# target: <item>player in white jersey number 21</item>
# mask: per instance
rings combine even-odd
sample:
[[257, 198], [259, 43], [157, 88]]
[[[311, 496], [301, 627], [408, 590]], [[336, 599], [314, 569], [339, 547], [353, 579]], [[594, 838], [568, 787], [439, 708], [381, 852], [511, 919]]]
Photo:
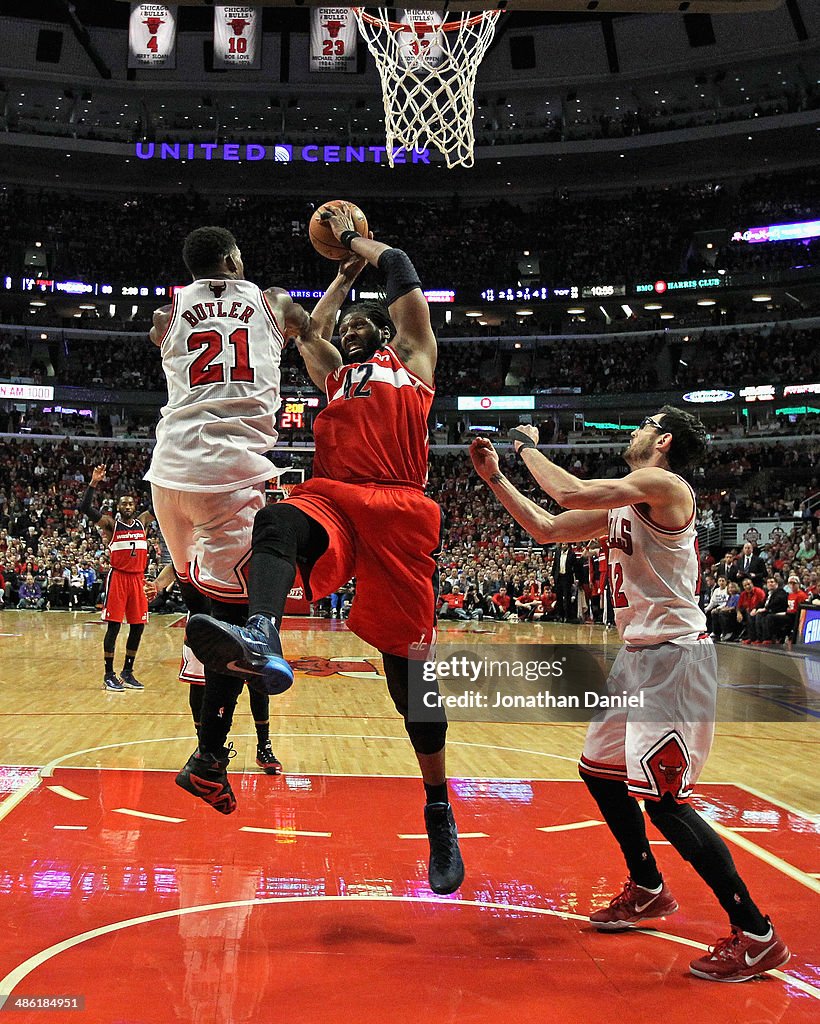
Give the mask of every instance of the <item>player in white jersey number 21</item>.
[[[244, 267], [234, 235], [222, 227], [202, 227], [190, 232], [183, 245], [183, 259], [194, 281], [175, 293], [171, 307], [156, 311], [150, 338], [160, 349], [169, 394], [156, 429], [156, 444], [147, 478], [151, 481], [154, 507], [189, 613], [209, 613], [224, 621], [244, 622], [247, 616], [247, 573], [254, 516], [265, 505], [264, 483], [277, 472], [267, 456], [277, 443], [276, 414], [280, 405], [280, 359], [285, 337], [309, 332], [310, 316], [282, 288], [261, 289], [244, 278]], [[221, 758], [198, 764], [198, 781], [176, 781], [223, 813], [231, 813], [236, 803], [221, 782], [232, 750], [224, 747]], [[195, 721], [204, 721], [212, 691], [205, 671], [206, 687], [191, 686], [191, 705]], [[256, 761], [264, 767], [276, 760], [261, 737]], [[238, 694], [243, 682], [229, 677]]]
[[688, 802], [712, 742], [717, 685], [716, 656], [697, 597], [699, 576], [694, 491], [679, 474], [703, 458], [707, 447], [704, 426], [688, 412], [665, 405], [656, 415], [647, 417], [633, 433], [624, 457], [631, 470], [623, 479], [581, 480], [554, 464], [537, 448], [538, 430], [524, 425], [511, 432], [518, 455], [541, 488], [568, 511], [554, 516], [520, 493], [500, 471], [497, 453], [487, 438], [477, 438], [470, 447], [474, 468], [518, 523], [541, 543], [570, 542], [606, 537], [609, 549], [609, 569], [616, 623], [624, 643], [607, 678], [610, 692], [640, 695], [643, 707], [605, 710], [590, 723], [579, 772], [624, 855], [630, 873], [623, 890], [589, 919], [599, 930], [618, 931], [677, 911], [677, 901], [663, 880], [650, 847], [638, 798], [644, 799], [648, 818], [709, 886], [730, 918], [731, 933], [690, 964], [692, 974], [709, 980], [739, 982], [787, 963], [790, 951], [752, 899], [723, 840]]

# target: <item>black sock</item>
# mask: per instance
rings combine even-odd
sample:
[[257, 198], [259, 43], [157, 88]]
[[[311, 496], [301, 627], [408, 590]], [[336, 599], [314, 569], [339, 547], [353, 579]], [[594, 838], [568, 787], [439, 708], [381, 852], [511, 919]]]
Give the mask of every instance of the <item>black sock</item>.
[[127, 671], [128, 672], [132, 671], [134, 666], [135, 654], [129, 654], [127, 652], [124, 661], [123, 671]]
[[436, 803], [449, 803], [447, 781], [442, 782], [444, 783], [432, 785], [424, 783], [427, 804]]
[[667, 794], [660, 802], [647, 802], [647, 813], [657, 828], [684, 859], [688, 861], [714, 893], [733, 925], [757, 935], [768, 932], [769, 924], [752, 899], [745, 884], [738, 874], [730, 852], [724, 841], [690, 805], [677, 803]]
[[328, 537], [325, 529], [298, 508], [282, 503], [261, 510], [256, 516], [253, 531], [253, 552], [249, 569], [250, 615], [262, 614], [274, 620], [278, 629], [281, 625], [286, 600], [295, 578], [297, 557], [311, 564], [327, 549]]
[[104, 653], [105, 671], [105, 675], [113, 674], [114, 670], [114, 654], [108, 655], [110, 654]]
[[581, 776], [590, 793], [594, 798], [607, 825], [621, 848], [631, 877], [638, 885], [654, 890], [663, 883], [646, 834], [645, 820], [637, 800], [629, 794], [625, 782], [594, 777], [581, 771]]
[[269, 723], [269, 713], [270, 699], [267, 694], [259, 692], [248, 686], [248, 696], [257, 736], [258, 747], [264, 747], [269, 741], [270, 736]]

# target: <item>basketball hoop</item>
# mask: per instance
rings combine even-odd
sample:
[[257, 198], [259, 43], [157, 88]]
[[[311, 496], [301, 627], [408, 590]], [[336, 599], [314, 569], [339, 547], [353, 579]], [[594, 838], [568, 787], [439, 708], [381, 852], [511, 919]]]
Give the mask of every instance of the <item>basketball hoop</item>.
[[385, 116], [387, 154], [390, 166], [394, 166], [394, 150], [400, 148], [419, 151], [432, 146], [442, 153], [449, 168], [459, 165], [470, 168], [474, 162], [474, 93], [477, 70], [493, 38], [499, 10], [488, 10], [476, 15], [466, 12], [450, 20], [431, 19], [429, 11], [406, 11], [407, 21], [395, 22], [388, 18], [388, 7], [377, 8], [378, 14], [372, 14], [360, 7], [352, 7], [359, 29], [375, 59], [382, 85]]

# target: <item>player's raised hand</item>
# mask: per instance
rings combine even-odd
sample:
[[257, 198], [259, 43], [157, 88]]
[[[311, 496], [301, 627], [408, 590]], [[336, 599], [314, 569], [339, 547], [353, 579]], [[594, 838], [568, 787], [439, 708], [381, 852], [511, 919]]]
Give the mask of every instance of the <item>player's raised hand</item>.
[[470, 456], [477, 474], [486, 482], [495, 474], [499, 472], [499, 463], [498, 454], [491, 441], [484, 437], [476, 437], [470, 445]]
[[510, 432], [513, 439], [515, 451], [518, 452], [521, 446], [515, 437], [515, 434], [523, 434], [532, 440], [533, 443], [537, 445], [539, 441], [539, 432], [537, 428], [530, 424], [521, 423], [516, 426], [513, 431]]
[[343, 232], [350, 230], [356, 230], [353, 220], [349, 204], [345, 203], [339, 203], [339, 205], [329, 206], [323, 207], [320, 212], [320, 219], [328, 224], [336, 238], [340, 239]]
[[105, 464], [96, 465], [93, 470], [90, 482], [91, 486], [97, 486], [105, 477], [107, 468]]
[[[352, 251], [339, 262], [338, 275], [348, 283], [353, 283], [367, 264], [367, 260]], [[368, 237], [373, 239], [373, 232], [369, 231]]]

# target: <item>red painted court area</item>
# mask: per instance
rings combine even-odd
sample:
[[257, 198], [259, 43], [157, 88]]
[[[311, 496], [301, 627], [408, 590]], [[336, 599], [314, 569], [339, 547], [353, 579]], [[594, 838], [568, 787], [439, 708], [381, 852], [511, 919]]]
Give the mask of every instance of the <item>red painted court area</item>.
[[722, 914], [699, 880], [662, 844], [655, 852], [682, 909], [654, 929], [617, 935], [596, 933], [585, 915], [620, 889], [624, 876], [619, 854], [580, 783], [454, 780], [452, 790], [468, 878], [455, 897], [434, 897], [427, 886], [420, 783], [402, 778], [234, 776], [239, 812], [224, 818], [175, 787], [170, 772], [60, 769], [12, 808], [0, 826], [0, 877], [5, 925], [0, 936], [0, 991], [4, 996], [84, 996], [84, 1011], [18, 1011], [9, 1020], [117, 1024], [218, 1024], [285, 1019], [303, 1024], [378, 1022], [584, 1022], [606, 1019], [677, 1024], [707, 1021], [796, 1024], [817, 1020], [820, 1004], [820, 944], [816, 930], [820, 901], [811, 873], [818, 871], [818, 825], [733, 786], [703, 786], [701, 808], [753, 845], [732, 848], [741, 872], [795, 954], [783, 972], [736, 986], [697, 980], [686, 971], [690, 958], [728, 931]]

